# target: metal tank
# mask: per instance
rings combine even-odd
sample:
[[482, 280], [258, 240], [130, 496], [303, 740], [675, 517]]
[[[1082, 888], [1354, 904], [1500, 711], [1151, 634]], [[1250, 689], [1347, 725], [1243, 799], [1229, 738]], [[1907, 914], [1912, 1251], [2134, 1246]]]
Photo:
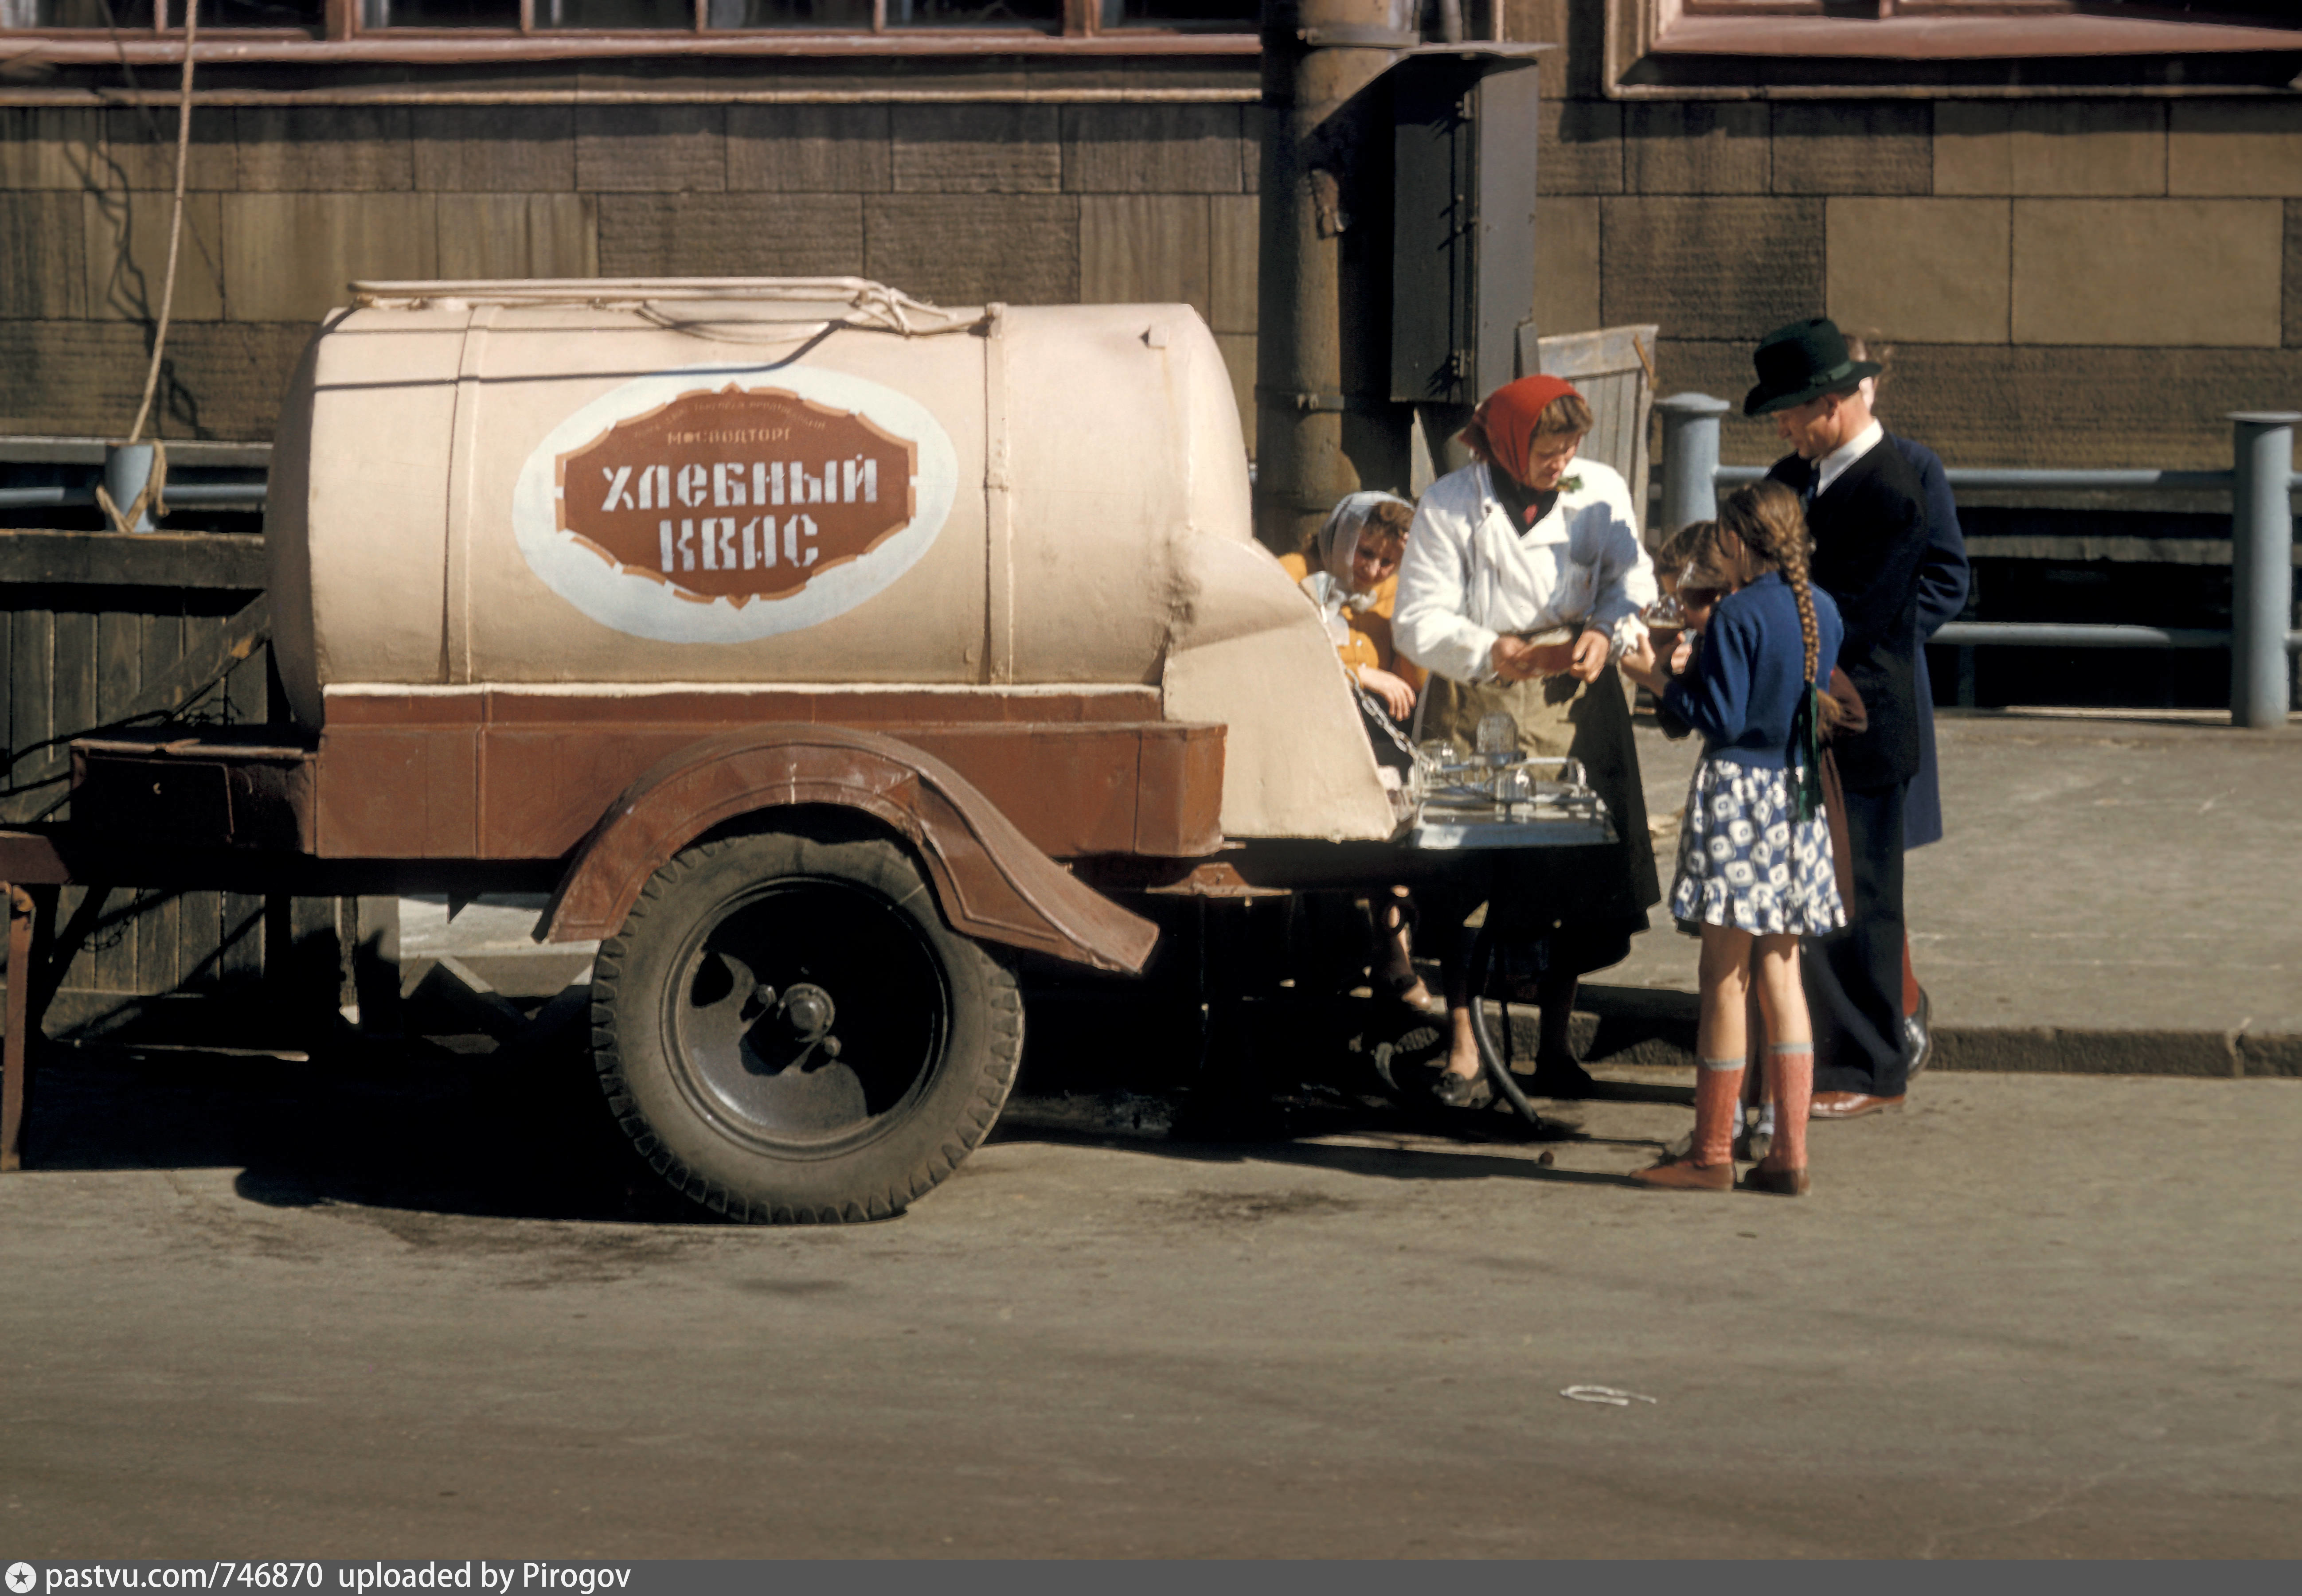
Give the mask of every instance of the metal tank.
[[294, 718], [312, 733], [488, 721], [501, 704], [553, 694], [559, 721], [631, 719], [635, 699], [778, 687], [845, 693], [915, 688], [970, 718], [987, 695], [1155, 693], [1159, 718], [1223, 726], [1221, 827], [1227, 837], [1385, 838], [1398, 825], [1320, 626], [1281, 569], [1252, 542], [1247, 458], [1230, 380], [1207, 327], [1183, 306], [936, 308], [860, 279], [364, 283], [315, 341], [291, 383], [277, 441], [268, 535], [277, 663]]

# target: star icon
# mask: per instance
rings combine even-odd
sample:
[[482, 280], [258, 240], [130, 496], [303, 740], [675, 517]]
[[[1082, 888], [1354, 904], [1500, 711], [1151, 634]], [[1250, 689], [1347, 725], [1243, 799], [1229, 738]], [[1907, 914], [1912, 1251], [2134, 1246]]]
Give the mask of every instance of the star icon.
[[15, 1596], [25, 1596], [33, 1590], [37, 1583], [37, 1572], [29, 1563], [18, 1561], [10, 1565], [6, 1571], [5, 1579], [8, 1591]]

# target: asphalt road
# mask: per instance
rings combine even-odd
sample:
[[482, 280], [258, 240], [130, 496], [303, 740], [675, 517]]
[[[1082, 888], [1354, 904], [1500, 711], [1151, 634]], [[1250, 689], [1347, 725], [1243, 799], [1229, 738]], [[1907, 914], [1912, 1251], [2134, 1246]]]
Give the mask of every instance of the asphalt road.
[[[185, 1059], [60, 1066], [42, 1082], [38, 1170], [0, 1180], [0, 1557], [1286, 1556], [2293, 1556], [2302, 1552], [2302, 1380], [2290, 1352], [2302, 1300], [2302, 1234], [2294, 1208], [2302, 1082], [1935, 1075], [1902, 1116], [1816, 1129], [1812, 1198], [1651, 1195], [1617, 1181], [1690, 1119], [1662, 1075], [1640, 1102], [1579, 1105], [1558, 1142], [1455, 1142], [1393, 1127], [1239, 1144], [1066, 1135], [1038, 1104], [907, 1217], [842, 1231], [746, 1230], [696, 1221], [588, 1147], [582, 1110], [477, 1064], [382, 1079], [342, 1067]], [[1620, 1407], [1562, 1399], [1580, 1383], [1652, 1397]]]

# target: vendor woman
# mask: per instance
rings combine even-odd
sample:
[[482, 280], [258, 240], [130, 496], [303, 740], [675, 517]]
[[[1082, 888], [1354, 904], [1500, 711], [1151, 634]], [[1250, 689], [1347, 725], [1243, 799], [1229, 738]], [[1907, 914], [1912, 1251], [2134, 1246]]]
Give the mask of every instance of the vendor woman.
[[1442, 1103], [1475, 1106], [1485, 1096], [1474, 1036], [1461, 923], [1483, 895], [1499, 936], [1533, 949], [1541, 1021], [1534, 1090], [1554, 1097], [1582, 1096], [1592, 1081], [1569, 1050], [1567, 1025], [1579, 978], [1622, 961], [1659, 895], [1624, 683], [1609, 664], [1645, 633], [1640, 614], [1658, 592], [1625, 480], [1608, 466], [1575, 457], [1594, 420], [1587, 402], [1564, 380], [1538, 374], [1504, 386], [1482, 403], [1460, 437], [1474, 462], [1435, 483], [1420, 502], [1402, 563], [1393, 628], [1399, 653], [1432, 673], [1419, 707], [1417, 737], [1474, 749], [1480, 719], [1499, 710], [1512, 716], [1527, 754], [1575, 757], [1605, 804], [1620, 839], [1613, 844], [1505, 853], [1458, 905], [1418, 892], [1444, 962], [1452, 1042], [1435, 1089]]

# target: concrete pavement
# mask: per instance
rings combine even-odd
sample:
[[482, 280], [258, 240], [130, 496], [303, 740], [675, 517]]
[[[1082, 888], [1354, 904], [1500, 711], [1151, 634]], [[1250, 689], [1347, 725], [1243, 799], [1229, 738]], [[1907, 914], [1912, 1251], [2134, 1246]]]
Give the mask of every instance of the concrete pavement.
[[[2302, 1293], [2291, 1178], [2302, 1093], [2292, 1081], [1943, 1075], [1900, 1117], [1815, 1128], [1811, 1198], [1647, 1194], [1617, 1180], [1686, 1122], [1668, 1101], [1578, 1105], [1566, 1140], [1482, 1144], [1362, 1130], [1253, 1143], [1083, 1138], [1037, 1127], [1029, 1104], [940, 1190], [896, 1222], [823, 1231], [720, 1226], [584, 1151], [584, 1082], [444, 1059], [382, 1067], [107, 1055], [46, 1077], [39, 1168], [0, 1180], [9, 1269], [0, 1298], [0, 1557], [1268, 1556], [2290, 1557], [2302, 1554], [2302, 1386], [2288, 1352]], [[1619, 1407], [1562, 1399], [1576, 1384], [1651, 1396]]]
[[[1908, 856], [1906, 892], [1915, 967], [1933, 1002], [1939, 1067], [2219, 1075], [2302, 1075], [2302, 726], [2270, 734], [2239, 731], [2201, 718], [2043, 711], [1945, 712], [1937, 718], [1946, 837]], [[1637, 939], [1626, 963], [1592, 977], [1585, 1004], [1602, 1016], [1688, 1015], [1695, 981], [1694, 944], [1665, 928]], [[1667, 886], [1676, 818], [1697, 750], [1643, 727], [1638, 733], [1648, 802]]]

